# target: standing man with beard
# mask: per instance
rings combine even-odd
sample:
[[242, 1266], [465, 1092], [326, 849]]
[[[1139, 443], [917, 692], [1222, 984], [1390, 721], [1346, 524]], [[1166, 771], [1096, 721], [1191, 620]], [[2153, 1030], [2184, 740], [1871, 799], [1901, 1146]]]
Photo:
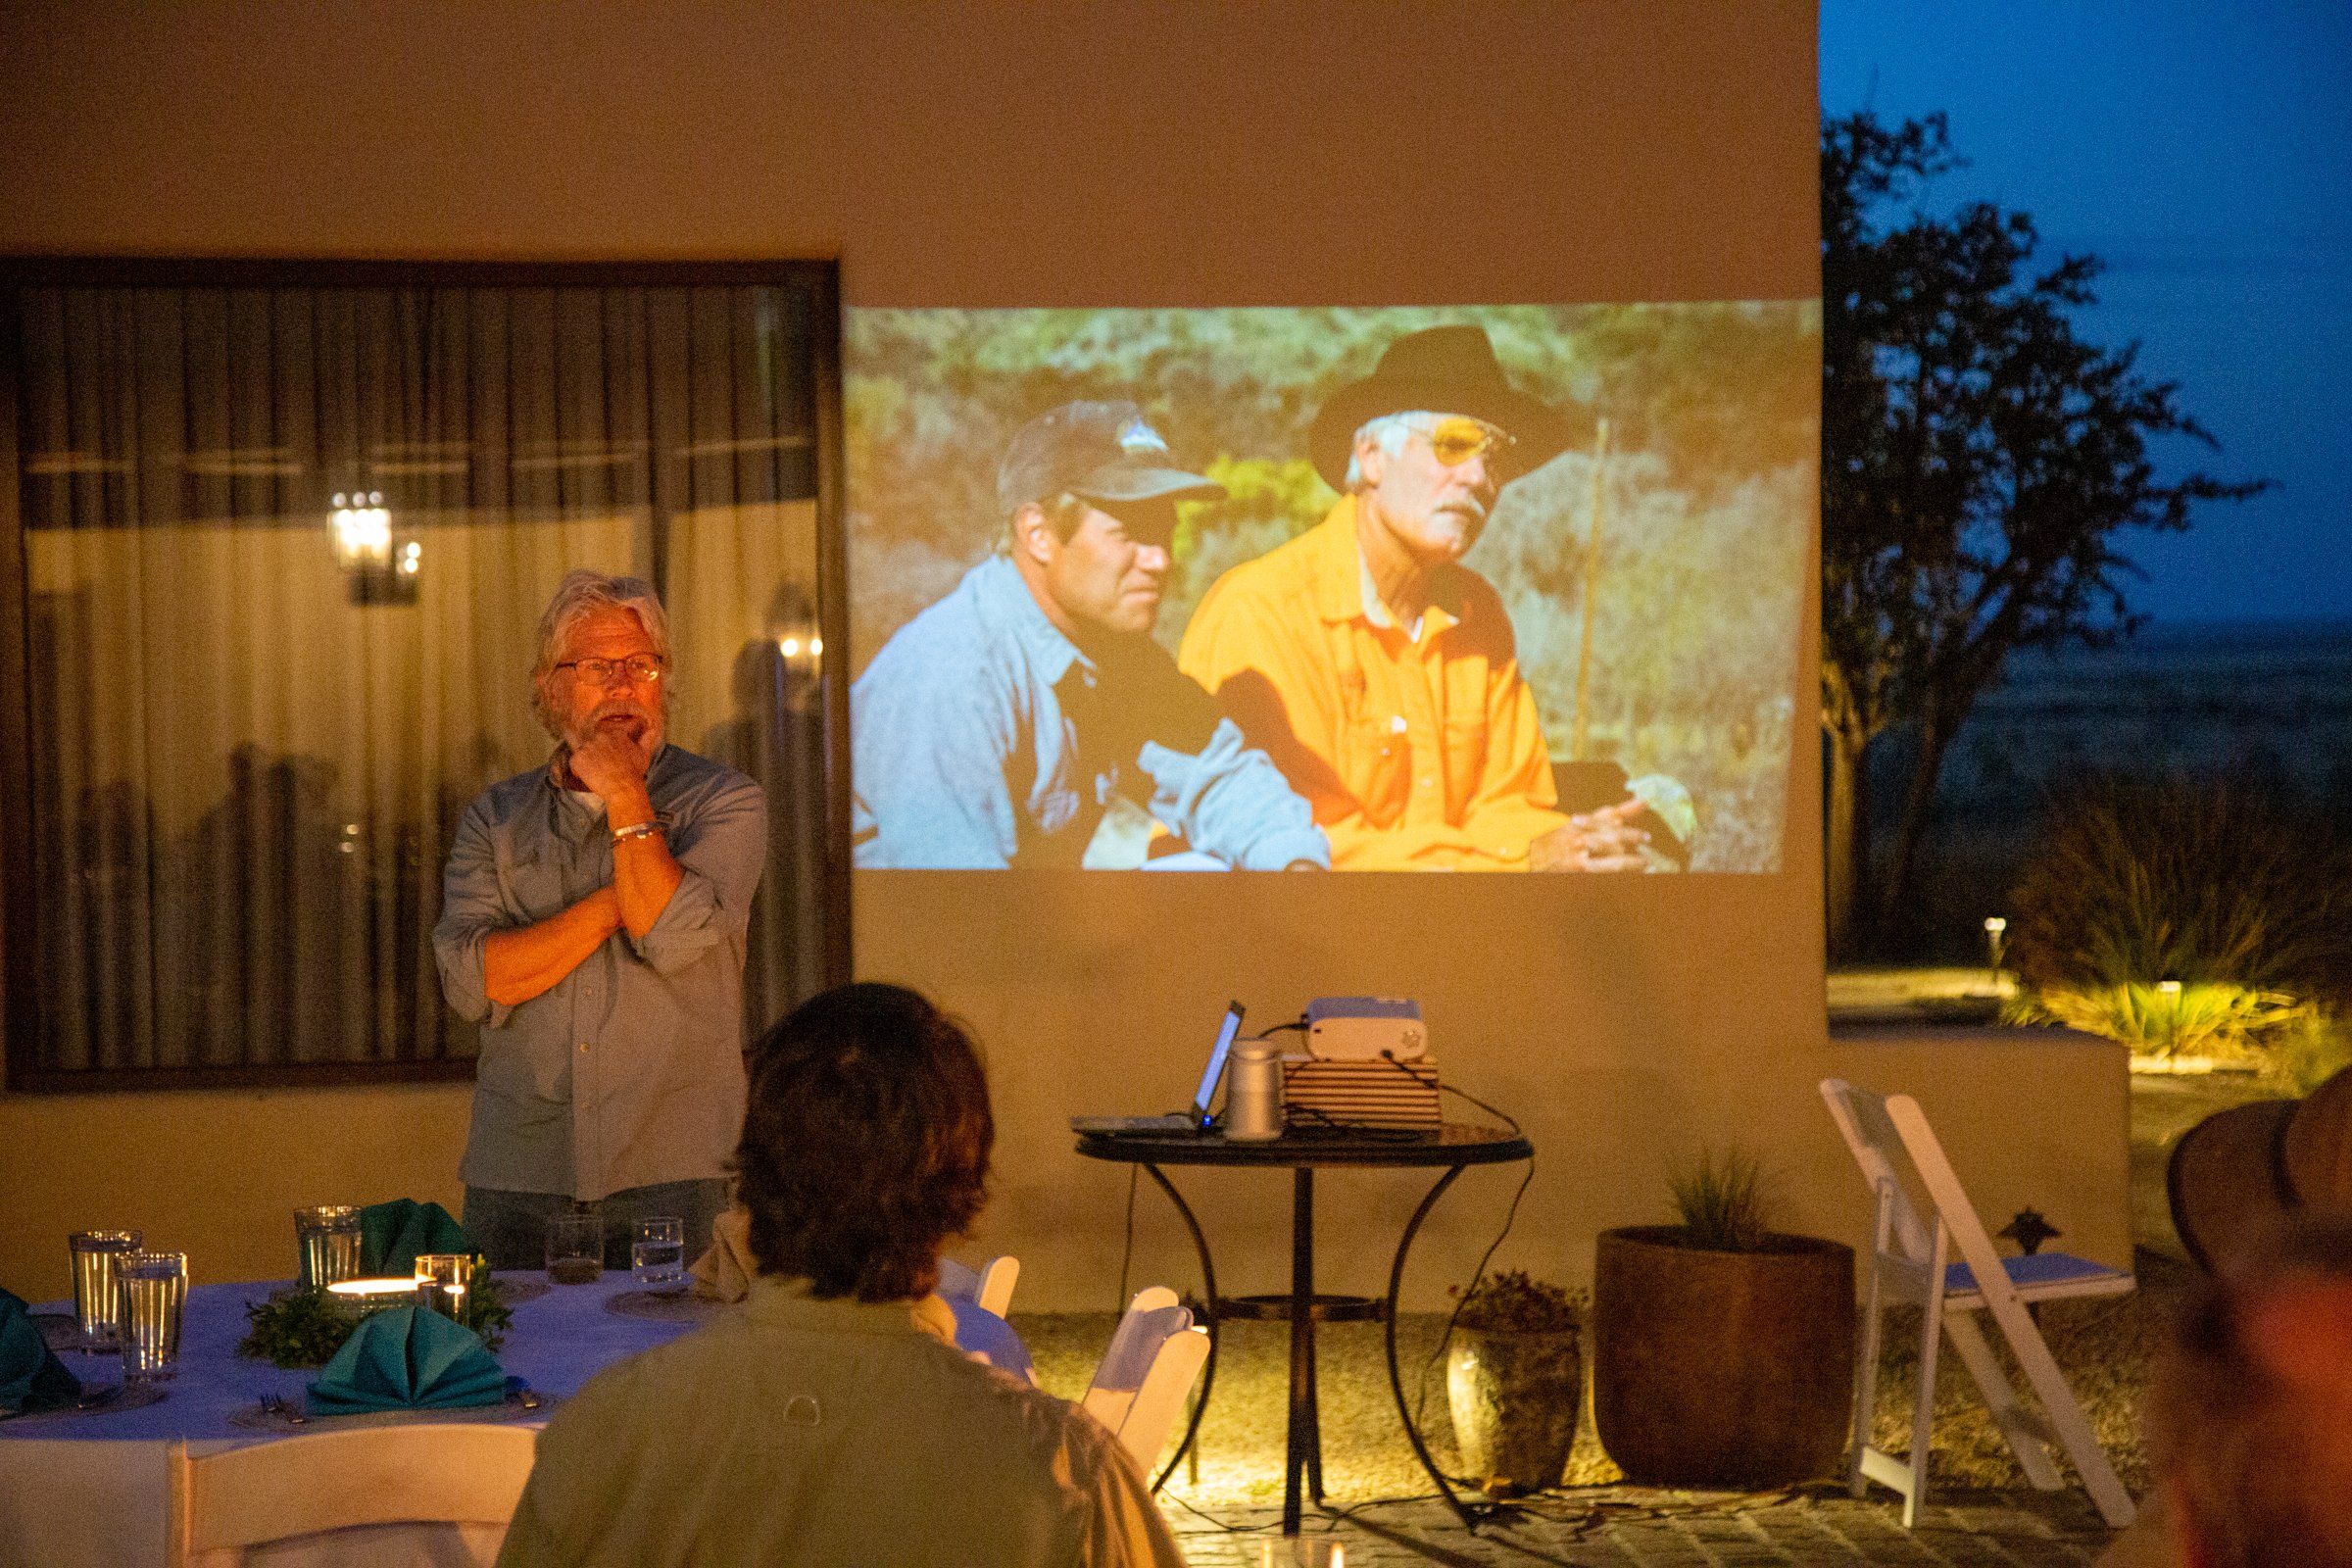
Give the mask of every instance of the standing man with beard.
[[1482, 327], [1456, 324], [1409, 334], [1388, 345], [1370, 377], [1338, 389], [1315, 416], [1308, 443], [1315, 469], [1343, 496], [1320, 526], [1224, 574], [1203, 598], [1181, 641], [1180, 667], [1212, 692], [1311, 805], [1339, 869], [1640, 870], [1647, 833], [1633, 823], [1647, 808], [1633, 797], [1573, 817], [1560, 811], [1534, 696], [1517, 662], [1513, 630], [1496, 589], [1459, 561], [1479, 539], [1501, 487], [1560, 453], [1569, 441], [1565, 418], [1508, 381]]
[[685, 1220], [687, 1256], [700, 1252], [725, 1200], [724, 1169], [744, 1114], [742, 982], [749, 909], [766, 854], [766, 805], [756, 783], [733, 769], [667, 744], [669, 643], [665, 613], [649, 583], [581, 570], [565, 576], [540, 622], [533, 707], [558, 745], [549, 763], [494, 785], [466, 808], [452, 846], [434, 943], [446, 997], [482, 1034], [470, 1134], [463, 1164], [466, 1230], [498, 1268], [538, 1266], [547, 1219], [584, 1202], [602, 1203], [608, 1262], [624, 1267], [631, 1220], [660, 1214]]

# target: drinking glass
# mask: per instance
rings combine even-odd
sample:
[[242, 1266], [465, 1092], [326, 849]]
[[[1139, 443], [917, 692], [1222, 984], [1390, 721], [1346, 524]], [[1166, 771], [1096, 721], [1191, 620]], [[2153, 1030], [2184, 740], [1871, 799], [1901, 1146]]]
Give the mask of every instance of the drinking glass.
[[640, 1286], [666, 1286], [679, 1284], [685, 1279], [683, 1219], [659, 1215], [635, 1221], [631, 1254], [633, 1280]]
[[299, 1286], [305, 1290], [321, 1290], [331, 1284], [360, 1277], [363, 1272], [363, 1240], [360, 1210], [352, 1205], [318, 1205], [294, 1210], [299, 1251]]
[[175, 1376], [187, 1286], [186, 1254], [141, 1250], [124, 1254], [118, 1270], [119, 1330], [125, 1385], [166, 1380]]
[[570, 1212], [552, 1215], [547, 1223], [545, 1248], [547, 1270], [551, 1282], [562, 1284], [593, 1283], [601, 1277], [604, 1260], [604, 1227], [600, 1208], [586, 1204]]
[[418, 1253], [415, 1259], [417, 1304], [437, 1311], [455, 1320], [464, 1321], [464, 1307], [472, 1268], [471, 1253]]
[[123, 1256], [138, 1251], [142, 1245], [142, 1234], [136, 1231], [87, 1231], [69, 1236], [76, 1327], [83, 1349], [114, 1349], [119, 1314], [117, 1288], [119, 1266]]

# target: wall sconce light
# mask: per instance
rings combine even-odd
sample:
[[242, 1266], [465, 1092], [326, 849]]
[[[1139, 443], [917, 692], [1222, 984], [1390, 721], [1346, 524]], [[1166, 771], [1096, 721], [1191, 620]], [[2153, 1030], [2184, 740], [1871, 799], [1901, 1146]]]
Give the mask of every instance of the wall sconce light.
[[392, 553], [391, 517], [379, 492], [355, 492], [335, 494], [329, 520], [336, 561], [346, 570], [367, 566], [383, 567], [390, 564]]
[[356, 606], [408, 605], [416, 603], [421, 566], [421, 545], [415, 539], [395, 541], [391, 514], [378, 491], [337, 492], [332, 498], [329, 518], [330, 536], [336, 562], [346, 575], [349, 602]]

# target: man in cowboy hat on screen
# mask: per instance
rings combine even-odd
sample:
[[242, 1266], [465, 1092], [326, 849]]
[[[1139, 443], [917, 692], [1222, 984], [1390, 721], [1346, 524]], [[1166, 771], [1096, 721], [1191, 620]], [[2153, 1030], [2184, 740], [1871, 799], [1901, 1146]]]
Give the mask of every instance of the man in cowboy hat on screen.
[[1388, 345], [1370, 377], [1339, 389], [1318, 413], [1308, 438], [1314, 466], [1343, 497], [1317, 528], [1221, 576], [1200, 603], [1181, 643], [1179, 665], [1214, 693], [1308, 801], [1331, 842], [1335, 869], [1642, 869], [1642, 802], [1631, 798], [1574, 817], [1560, 811], [1534, 696], [1518, 667], [1511, 625], [1496, 590], [1458, 561], [1478, 540], [1502, 486], [1560, 453], [1570, 440], [1567, 419], [1507, 380], [1483, 328], [1454, 324], [1410, 334]]

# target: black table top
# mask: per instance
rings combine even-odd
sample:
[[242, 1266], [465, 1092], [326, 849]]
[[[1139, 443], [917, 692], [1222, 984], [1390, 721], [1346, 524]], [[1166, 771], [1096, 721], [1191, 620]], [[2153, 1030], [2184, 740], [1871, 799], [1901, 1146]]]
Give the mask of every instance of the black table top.
[[1486, 1126], [1446, 1122], [1436, 1139], [1410, 1139], [1374, 1132], [1291, 1134], [1272, 1141], [1239, 1142], [1216, 1136], [1172, 1136], [1161, 1134], [1082, 1134], [1076, 1152], [1084, 1157], [1138, 1164], [1297, 1167], [1436, 1167], [1506, 1162], [1532, 1158], [1532, 1145], [1524, 1136]]

